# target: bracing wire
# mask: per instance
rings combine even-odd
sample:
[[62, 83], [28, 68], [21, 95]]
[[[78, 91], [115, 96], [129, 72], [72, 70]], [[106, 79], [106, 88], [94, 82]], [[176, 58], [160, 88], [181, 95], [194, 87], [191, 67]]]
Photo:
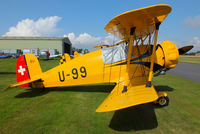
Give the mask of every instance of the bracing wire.
[[[146, 37], [136, 40], [135, 46], [137, 49], [138, 55], [137, 53], [138, 56], [142, 54], [141, 53], [139, 49], [139, 45], [143, 45], [141, 44], [144, 43], [146, 40], [148, 36], [149, 38], [150, 41], [148, 41], [147, 45], [144, 50], [144, 53], [148, 51], [151, 51], [152, 48], [148, 46], [152, 45], [151, 44], [152, 41], [153, 43], [154, 35], [153, 33], [153, 37], [152, 39], [151, 34], [147, 35]], [[140, 65], [142, 74], [142, 76], [144, 76], [147, 81], [148, 77], [146, 75], [146, 70], [144, 65]], [[137, 70], [138, 70], [139, 64], [136, 64], [136, 66], [134, 70], [134, 72], [130, 80], [132, 80], [134, 77]], [[141, 62], [145, 61], [145, 59], [143, 60], [144, 59], [139, 59], [139, 62]], [[150, 59], [150, 55], [148, 59], [147, 57], [146, 59], [149, 63]]]

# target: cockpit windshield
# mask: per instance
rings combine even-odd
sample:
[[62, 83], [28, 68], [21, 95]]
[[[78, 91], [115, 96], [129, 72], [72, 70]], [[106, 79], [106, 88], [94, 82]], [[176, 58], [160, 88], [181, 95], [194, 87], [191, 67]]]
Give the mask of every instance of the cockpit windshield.
[[128, 53], [128, 45], [122, 44], [119, 45], [111, 47], [106, 47], [102, 48], [102, 52], [103, 60], [104, 64], [109, 64], [113, 63], [127, 59]]

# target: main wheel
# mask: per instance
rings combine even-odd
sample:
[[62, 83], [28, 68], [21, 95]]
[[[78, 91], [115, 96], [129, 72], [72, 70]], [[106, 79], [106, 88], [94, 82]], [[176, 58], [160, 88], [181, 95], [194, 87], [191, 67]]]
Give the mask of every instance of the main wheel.
[[159, 98], [158, 101], [157, 101], [159, 106], [164, 107], [162, 106], [167, 106], [169, 103], [169, 99], [166, 95], [166, 97], [163, 96]]

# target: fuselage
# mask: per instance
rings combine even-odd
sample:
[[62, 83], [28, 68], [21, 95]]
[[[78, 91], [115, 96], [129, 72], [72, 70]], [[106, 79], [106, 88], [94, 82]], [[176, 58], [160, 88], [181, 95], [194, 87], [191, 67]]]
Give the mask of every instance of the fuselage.
[[[99, 50], [94, 51], [67, 61], [63, 64], [51, 69], [48, 71], [43, 73], [42, 78], [44, 87], [70, 86], [77, 85], [99, 84], [100, 83], [114, 83], [123, 82], [125, 77], [127, 65], [126, 59], [119, 60], [119, 61], [111, 63], [105, 63], [105, 56], [102, 51], [104, 51], [103, 49], [99, 49]], [[131, 78], [132, 76], [132, 84], [135, 85], [144, 84], [147, 80], [148, 75], [149, 71], [149, 66], [150, 64], [149, 60], [151, 56], [151, 52], [147, 49], [148, 45], [144, 45], [139, 47], [134, 47], [134, 52], [133, 50], [134, 55], [132, 57], [132, 61], [130, 66], [131, 72], [128, 73]], [[111, 54], [111, 58], [116, 56]]]

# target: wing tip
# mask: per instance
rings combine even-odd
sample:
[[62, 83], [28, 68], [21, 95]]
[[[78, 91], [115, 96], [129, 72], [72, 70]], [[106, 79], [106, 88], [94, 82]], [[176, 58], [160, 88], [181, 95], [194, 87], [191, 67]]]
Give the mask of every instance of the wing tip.
[[18, 86], [18, 83], [15, 83], [8, 86], [9, 87], [4, 88], [4, 92], [5, 91], [11, 88]]

